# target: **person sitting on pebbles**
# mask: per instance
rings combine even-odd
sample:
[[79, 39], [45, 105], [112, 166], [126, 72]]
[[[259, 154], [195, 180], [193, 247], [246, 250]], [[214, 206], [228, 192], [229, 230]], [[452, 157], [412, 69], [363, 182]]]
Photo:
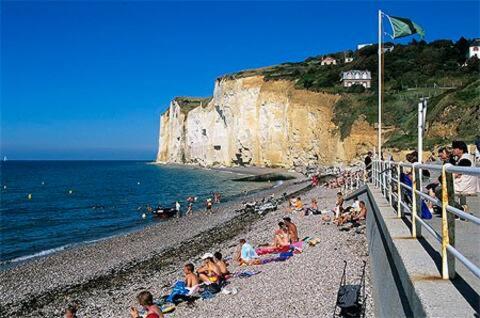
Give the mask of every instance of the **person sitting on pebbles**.
[[222, 278], [223, 280], [227, 279], [230, 275], [230, 273], [228, 269], [228, 265], [223, 259], [223, 257], [221, 253], [219, 252], [215, 252], [214, 255], [214, 261], [215, 263], [219, 268], [221, 272]]
[[284, 221], [288, 231], [289, 243], [294, 243], [299, 241], [298, 232], [297, 226], [292, 222], [291, 218], [287, 217], [283, 218]]
[[345, 224], [346, 223], [351, 222], [355, 227], [355, 224], [360, 224], [365, 221], [367, 209], [364, 201], [360, 201], [359, 204], [359, 209], [360, 210], [356, 211], [352, 208], [348, 209], [345, 213], [342, 213], [340, 217], [337, 220], [337, 225], [340, 226]]
[[303, 203], [301, 199], [301, 197], [298, 197], [295, 202], [295, 206], [294, 210], [295, 212], [299, 212], [302, 213], [304, 209]]
[[367, 210], [366, 205], [364, 201], [360, 201], [359, 204], [359, 212], [355, 214], [352, 220], [357, 223], [361, 223], [365, 221], [366, 219]]
[[305, 215], [313, 214], [314, 215], [321, 214], [321, 212], [318, 208], [318, 203], [316, 199], [312, 197], [310, 206], [311, 207], [307, 208]]
[[[153, 303], [153, 298], [152, 294], [148, 291], [141, 291], [137, 296], [138, 303], [147, 311], [146, 316], [143, 318], [163, 318], [164, 316], [162, 312], [158, 306], [154, 304]], [[132, 318], [140, 318], [142, 317], [139, 313], [137, 309], [135, 307], [131, 307], [130, 312]]]
[[192, 293], [196, 288], [199, 284], [199, 279], [197, 275], [195, 274], [194, 269], [194, 265], [190, 263], [189, 263], [184, 266], [184, 273], [186, 288]]
[[204, 261], [203, 265], [197, 269], [197, 273], [201, 281], [206, 283], [208, 285], [214, 283], [220, 283], [222, 275], [221, 271], [217, 264], [215, 264], [214, 259], [214, 255], [210, 253], [206, 253], [201, 257]]
[[288, 229], [285, 223], [283, 222], [279, 222], [278, 224], [279, 228], [275, 231], [274, 238], [274, 240], [272, 244], [273, 247], [279, 247], [286, 246], [290, 244]]
[[241, 265], [254, 265], [259, 263], [258, 256], [254, 248], [248, 243], [247, 243], [245, 239], [240, 239], [239, 243], [240, 243], [234, 256], [234, 260], [238, 262], [240, 266]]

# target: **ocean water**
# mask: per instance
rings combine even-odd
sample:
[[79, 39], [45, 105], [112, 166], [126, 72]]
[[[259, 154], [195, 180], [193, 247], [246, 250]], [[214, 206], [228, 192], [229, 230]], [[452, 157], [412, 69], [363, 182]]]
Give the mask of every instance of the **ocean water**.
[[132, 231], [158, 221], [150, 216], [142, 220], [142, 208], [149, 204], [154, 206], [158, 204], [171, 205], [177, 200], [181, 201], [183, 210], [187, 209], [185, 199], [190, 195], [199, 196], [195, 208], [203, 208], [203, 201], [215, 191], [222, 192], [222, 202], [260, 187], [259, 183], [231, 181], [239, 175], [223, 172], [174, 166], [155, 165], [142, 161], [7, 161], [1, 163], [0, 252], [0, 264], [5, 265], [52, 253], [81, 243], [90, 242]]

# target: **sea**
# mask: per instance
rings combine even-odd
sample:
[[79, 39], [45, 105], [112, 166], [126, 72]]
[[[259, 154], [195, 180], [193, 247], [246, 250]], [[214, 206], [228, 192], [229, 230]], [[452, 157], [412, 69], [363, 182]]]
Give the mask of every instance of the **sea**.
[[158, 165], [145, 161], [3, 161], [0, 167], [1, 178], [0, 233], [0, 268], [10, 267], [14, 264], [76, 246], [131, 232], [160, 221], [150, 215], [142, 217], [147, 205], [154, 206], [173, 206], [176, 199], [181, 203], [181, 210], [186, 211], [186, 199], [189, 195], [198, 197], [193, 209], [203, 209], [203, 202], [215, 192], [221, 192], [222, 202], [259, 189], [262, 185], [255, 182], [240, 182], [231, 180], [240, 176], [231, 172], [178, 166]]

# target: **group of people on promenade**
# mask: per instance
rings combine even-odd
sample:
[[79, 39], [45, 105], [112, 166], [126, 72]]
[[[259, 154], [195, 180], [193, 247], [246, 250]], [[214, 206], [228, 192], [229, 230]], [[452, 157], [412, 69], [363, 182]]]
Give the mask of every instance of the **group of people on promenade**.
[[[467, 174], [453, 173], [453, 193], [455, 200], [453, 204], [457, 208], [466, 212], [470, 212], [480, 209], [480, 200], [479, 196], [480, 190], [480, 177]], [[470, 167], [479, 166], [480, 161], [476, 162], [475, 155], [469, 153], [467, 144], [463, 141], [452, 141], [451, 146], [446, 146], [438, 148], [436, 157], [433, 151], [428, 159], [428, 163], [441, 163], [442, 165], [449, 164], [461, 167]], [[422, 179], [426, 185], [422, 190], [427, 193], [432, 197], [442, 199], [442, 178], [441, 174], [437, 178], [431, 179], [431, 174], [429, 170], [422, 169]], [[422, 218], [431, 218], [432, 213], [440, 213], [442, 210], [430, 201], [422, 199]], [[400, 174], [400, 178], [402, 182], [408, 185], [412, 185], [413, 179], [411, 169], [405, 169]], [[413, 163], [418, 162], [418, 152], [414, 151], [407, 154], [405, 158], [407, 162]], [[407, 199], [411, 197], [411, 191], [405, 190]], [[479, 147], [480, 145], [476, 145], [476, 153], [480, 151]], [[392, 186], [396, 186], [394, 182]]]

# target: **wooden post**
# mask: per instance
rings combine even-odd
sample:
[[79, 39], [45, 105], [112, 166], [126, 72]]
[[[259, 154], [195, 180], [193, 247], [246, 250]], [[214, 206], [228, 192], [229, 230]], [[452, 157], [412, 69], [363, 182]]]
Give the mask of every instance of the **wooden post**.
[[[448, 237], [448, 244], [455, 247], [455, 215], [445, 210], [446, 216], [447, 227]], [[453, 177], [452, 173], [445, 172], [445, 178], [448, 201], [449, 206], [454, 206], [455, 199], [454, 188]], [[451, 279], [455, 278], [456, 274], [455, 267], [455, 257], [451, 253], [447, 253], [448, 277]], [[443, 210], [442, 212], [442, 220], [443, 218]], [[444, 170], [446, 168], [444, 165]]]

